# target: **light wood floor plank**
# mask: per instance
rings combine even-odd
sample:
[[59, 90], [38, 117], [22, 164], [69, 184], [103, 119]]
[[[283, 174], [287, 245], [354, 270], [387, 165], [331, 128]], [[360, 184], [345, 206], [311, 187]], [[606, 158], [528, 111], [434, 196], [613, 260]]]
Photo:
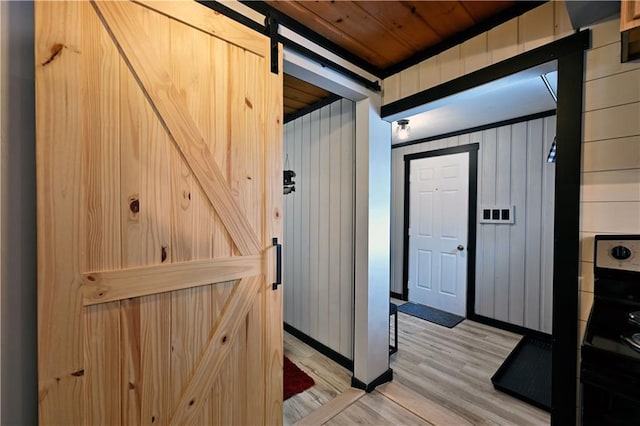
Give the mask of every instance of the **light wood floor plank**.
[[381, 393], [376, 391], [367, 394], [325, 424], [330, 426], [359, 424], [372, 425], [420, 425], [431, 426], [432, 424], [422, 419], [400, 405], [382, 395]]
[[349, 388], [324, 405], [314, 411], [307, 416], [295, 423], [296, 426], [319, 426], [324, 424], [329, 421], [334, 417], [345, 410], [363, 396], [365, 395], [365, 391], [353, 388]]
[[399, 383], [395, 381], [381, 385], [375, 389], [386, 397], [407, 409], [416, 415], [429, 422], [435, 425], [472, 425], [467, 420], [459, 416], [453, 412], [427, 399], [415, 392]]

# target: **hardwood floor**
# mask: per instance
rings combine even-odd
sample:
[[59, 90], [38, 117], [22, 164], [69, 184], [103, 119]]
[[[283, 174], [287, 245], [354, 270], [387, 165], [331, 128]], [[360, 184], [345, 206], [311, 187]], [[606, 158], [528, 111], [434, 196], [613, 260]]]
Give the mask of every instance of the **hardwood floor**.
[[[365, 424], [395, 425], [404, 424], [538, 425], [550, 424], [548, 413], [493, 389], [490, 378], [522, 336], [466, 320], [451, 330], [404, 314], [399, 312], [399, 351], [390, 358], [394, 373], [394, 382], [378, 387], [374, 392], [357, 397], [338, 412], [331, 413], [326, 425]], [[351, 373], [289, 335], [285, 333], [285, 354], [315, 379], [317, 384], [307, 391], [292, 397], [284, 403], [284, 424], [292, 424], [302, 419], [302, 424], [319, 424], [305, 421], [305, 417], [349, 387]]]
[[338, 395], [350, 388], [351, 378], [351, 372], [308, 346], [293, 336], [284, 332], [284, 352], [286, 356], [314, 379], [315, 385], [311, 388], [284, 401], [284, 425], [290, 425], [301, 419], [330, 401]]

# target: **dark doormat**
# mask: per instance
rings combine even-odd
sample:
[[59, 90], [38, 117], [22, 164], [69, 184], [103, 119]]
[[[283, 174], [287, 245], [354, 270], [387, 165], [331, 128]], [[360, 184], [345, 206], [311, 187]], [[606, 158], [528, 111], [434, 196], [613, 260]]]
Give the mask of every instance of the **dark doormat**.
[[448, 328], [452, 328], [465, 319], [463, 317], [453, 314], [419, 304], [417, 304], [410, 302], [408, 302], [398, 306], [398, 311]]
[[506, 393], [542, 409], [550, 412], [551, 402], [551, 377], [552, 347], [550, 342], [531, 336], [524, 336], [496, 372], [491, 379], [495, 389]]

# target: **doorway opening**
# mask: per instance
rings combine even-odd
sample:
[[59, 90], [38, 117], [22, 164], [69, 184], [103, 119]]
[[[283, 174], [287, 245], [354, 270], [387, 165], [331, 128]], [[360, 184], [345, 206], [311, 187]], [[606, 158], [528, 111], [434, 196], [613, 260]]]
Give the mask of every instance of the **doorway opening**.
[[558, 81], [557, 125], [555, 129], [557, 137], [555, 186], [553, 219], [554, 229], [553, 236], [552, 339], [553, 348], [552, 361], [552, 424], [575, 423], [575, 411], [576, 385], [575, 374], [577, 362], [575, 348], [577, 336], [578, 248], [579, 198], [582, 119], [582, 78], [584, 66], [584, 51], [589, 45], [589, 31], [584, 31], [493, 65], [425, 91], [382, 107], [382, 117], [391, 122], [415, 114], [422, 105], [441, 100], [464, 91], [557, 59]]
[[[423, 156], [438, 156], [450, 153], [441, 149], [462, 149], [476, 143], [476, 171], [471, 176], [476, 192], [475, 204], [458, 202], [448, 207], [436, 205], [433, 221], [438, 227], [442, 219], [450, 223], [457, 216], [457, 223], [466, 223], [464, 218], [469, 216], [468, 234], [459, 224], [457, 233], [465, 239], [443, 247], [447, 254], [437, 253], [437, 262], [428, 269], [435, 286], [444, 285], [437, 295], [450, 301], [467, 299], [468, 303], [459, 305], [457, 310], [452, 306], [434, 306], [432, 300], [421, 303], [521, 334], [550, 334], [552, 321], [553, 222], [555, 163], [546, 162], [555, 142], [556, 124], [557, 61], [550, 61], [425, 105], [424, 111], [409, 117], [418, 139], [394, 145], [394, 166], [407, 168], [407, 161]], [[415, 293], [424, 293], [414, 278], [422, 266], [410, 241], [424, 239], [408, 232], [417, 219], [405, 213], [404, 230], [405, 245], [402, 269], [402, 295], [405, 300], [413, 300], [410, 289]], [[393, 185], [396, 192], [405, 191], [404, 208], [414, 213], [410, 198], [419, 182]], [[441, 275], [442, 265], [454, 265], [453, 259], [468, 260], [466, 273]], [[450, 290], [454, 288], [446, 279], [457, 279], [455, 295]], [[400, 275], [396, 264], [394, 279], [396, 289]]]

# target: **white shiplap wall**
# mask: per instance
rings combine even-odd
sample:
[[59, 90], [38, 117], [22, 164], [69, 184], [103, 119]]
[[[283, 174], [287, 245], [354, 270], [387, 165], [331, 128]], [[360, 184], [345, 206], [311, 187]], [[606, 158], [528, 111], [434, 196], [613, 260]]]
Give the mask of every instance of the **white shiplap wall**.
[[475, 312], [481, 315], [544, 332], [551, 333], [553, 252], [553, 210], [555, 166], [545, 161], [555, 134], [555, 116], [544, 118], [400, 148], [392, 149], [392, 245], [391, 290], [402, 294], [403, 243], [404, 233], [404, 155], [471, 143], [479, 143], [478, 162], [478, 218], [482, 205], [515, 205], [515, 223], [511, 225], [477, 224], [476, 259], [476, 296]]
[[593, 299], [593, 257], [594, 235], [612, 233], [640, 233], [640, 62], [620, 63], [620, 42], [619, 23], [617, 19], [593, 27], [592, 48], [587, 52], [584, 91], [583, 145], [580, 228], [581, 232], [580, 299], [580, 336], [584, 331]]
[[283, 250], [284, 316], [285, 322], [348, 358], [353, 359], [353, 305], [354, 280], [353, 259], [354, 245], [353, 240], [354, 196], [355, 104], [351, 101], [342, 99], [284, 125], [285, 169], [293, 169], [297, 175], [295, 192], [284, 196], [284, 239]]
[[[615, 19], [592, 26], [592, 47], [586, 52], [584, 98], [582, 178], [580, 225], [581, 243], [579, 332], [577, 347], [577, 356], [593, 299], [593, 235], [600, 233], [640, 233], [640, 93], [637, 83], [640, 79], [640, 62], [620, 64], [620, 42], [619, 19]], [[458, 76], [444, 73], [441, 64], [446, 57], [455, 56], [452, 52], [459, 51], [458, 66], [465, 74], [568, 35], [573, 32], [564, 1], [549, 2], [456, 47], [384, 80], [384, 104], [432, 87]]]

